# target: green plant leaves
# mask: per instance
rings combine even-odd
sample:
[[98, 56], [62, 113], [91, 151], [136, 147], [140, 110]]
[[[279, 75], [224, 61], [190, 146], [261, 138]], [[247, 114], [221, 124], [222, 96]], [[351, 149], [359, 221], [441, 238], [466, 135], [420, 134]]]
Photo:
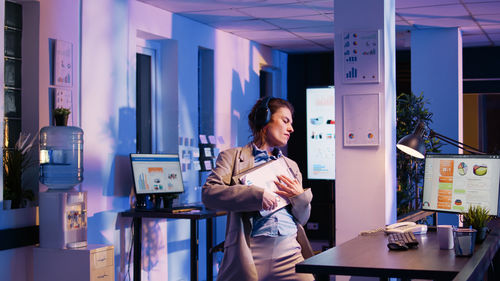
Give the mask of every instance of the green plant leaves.
[[[412, 157], [398, 150], [396, 166], [397, 170], [397, 182], [398, 186], [397, 199], [397, 212], [398, 216], [409, 213], [421, 207], [421, 199], [424, 171], [424, 161]], [[423, 122], [428, 129], [432, 121], [433, 114], [425, 107], [429, 103], [424, 99], [423, 92], [419, 95], [402, 93], [397, 96], [396, 107], [396, 115], [397, 119], [396, 134], [398, 140], [409, 134], [411, 134], [419, 122]], [[429, 139], [425, 137], [425, 144], [427, 152], [436, 153], [440, 152], [441, 143], [435, 138]]]

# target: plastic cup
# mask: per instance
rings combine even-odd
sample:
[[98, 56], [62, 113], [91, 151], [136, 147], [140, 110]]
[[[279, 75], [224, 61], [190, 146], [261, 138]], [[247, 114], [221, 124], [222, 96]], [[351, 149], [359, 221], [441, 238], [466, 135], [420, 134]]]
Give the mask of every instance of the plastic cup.
[[438, 225], [437, 228], [437, 232], [440, 249], [449, 250], [454, 248], [454, 246], [453, 227], [450, 225]]

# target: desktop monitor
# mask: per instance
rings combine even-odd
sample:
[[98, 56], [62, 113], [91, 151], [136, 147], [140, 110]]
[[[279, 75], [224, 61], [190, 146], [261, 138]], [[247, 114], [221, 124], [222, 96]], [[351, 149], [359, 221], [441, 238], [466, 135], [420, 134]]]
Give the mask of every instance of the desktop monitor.
[[182, 177], [180, 160], [178, 154], [130, 154], [135, 191], [136, 195], [155, 195], [178, 194], [184, 192], [184, 187]]
[[500, 155], [442, 154], [427, 154], [425, 158], [425, 166], [422, 207], [425, 210], [445, 212], [460, 213], [467, 212], [469, 206], [476, 205], [488, 208], [491, 215], [499, 216], [500, 162]]

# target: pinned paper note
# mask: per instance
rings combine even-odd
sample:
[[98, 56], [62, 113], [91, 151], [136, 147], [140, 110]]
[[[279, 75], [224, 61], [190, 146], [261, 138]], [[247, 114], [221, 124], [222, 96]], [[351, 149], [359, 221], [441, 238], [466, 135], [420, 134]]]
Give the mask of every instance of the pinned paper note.
[[201, 166], [199, 161], [193, 161], [193, 169], [197, 171], [201, 170]]
[[212, 157], [212, 155], [210, 147], [205, 147], [204, 150], [204, 156], [207, 157]]
[[202, 144], [208, 144], [207, 138], [206, 135], [201, 135], [200, 133], [199, 137], [201, 145]]
[[211, 170], [212, 168], [212, 162], [209, 160], [205, 160], [207, 161], [204, 161], [205, 170]]

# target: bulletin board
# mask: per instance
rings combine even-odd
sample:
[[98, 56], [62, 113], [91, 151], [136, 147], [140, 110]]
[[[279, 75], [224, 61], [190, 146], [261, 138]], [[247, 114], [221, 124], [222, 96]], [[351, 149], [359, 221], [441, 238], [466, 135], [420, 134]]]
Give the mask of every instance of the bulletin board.
[[344, 139], [344, 146], [378, 146], [380, 141], [379, 106], [379, 93], [373, 94], [361, 94], [343, 95], [343, 111]]

